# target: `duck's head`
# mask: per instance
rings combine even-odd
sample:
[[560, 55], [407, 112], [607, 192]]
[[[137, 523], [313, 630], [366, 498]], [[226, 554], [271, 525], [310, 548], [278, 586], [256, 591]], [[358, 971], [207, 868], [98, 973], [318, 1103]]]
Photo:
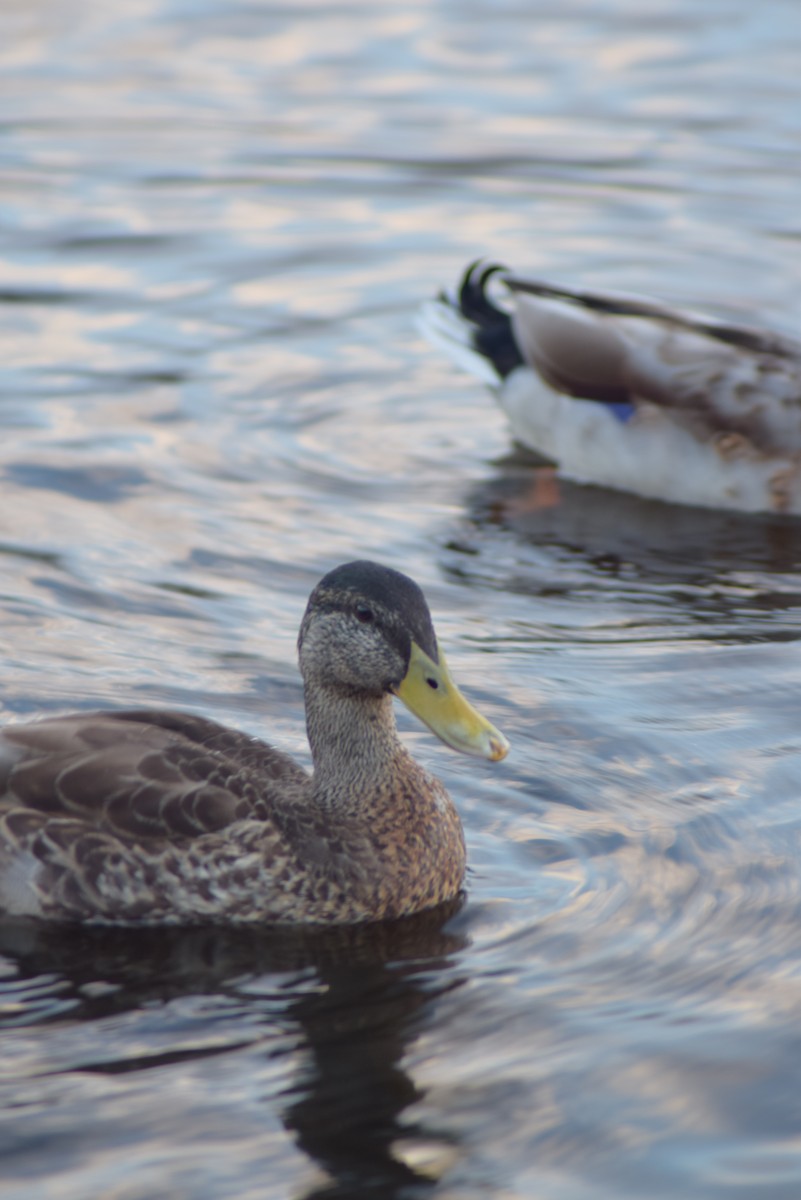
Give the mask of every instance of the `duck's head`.
[[301, 626], [298, 644], [301, 671], [307, 685], [369, 696], [397, 695], [407, 707], [450, 747], [464, 753], [494, 760], [503, 759], [510, 747], [505, 737], [463, 698], [451, 677], [438, 645], [429, 610], [420, 587], [402, 573], [369, 561], [354, 561], [339, 566], [326, 575], [313, 590]]

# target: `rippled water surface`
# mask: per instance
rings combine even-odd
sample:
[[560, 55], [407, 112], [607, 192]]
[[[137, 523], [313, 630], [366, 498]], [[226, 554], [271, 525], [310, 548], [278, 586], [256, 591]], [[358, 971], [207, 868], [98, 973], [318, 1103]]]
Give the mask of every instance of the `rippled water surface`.
[[78, 6], [31, 0], [0, 11], [0, 569], [3, 719], [78, 706], [169, 705], [192, 708], [276, 741], [308, 761], [293, 641], [310, 586], [337, 561], [367, 554], [411, 573], [425, 588], [457, 679], [514, 743], [497, 767], [457, 758], [401, 714], [413, 750], [445, 780], [463, 813], [471, 865], [466, 903], [400, 926], [329, 934], [196, 930], [186, 934], [0, 929], [0, 1145], [3, 1200], [184, 1197], [606, 1200], [648, 1197], [795, 1199], [801, 1191], [801, 524], [681, 510], [572, 486], [544, 499], [534, 467], [516, 458], [491, 396], [419, 340], [415, 308], [480, 254], [562, 281], [636, 291], [797, 333], [801, 27], [796, 0], [541, 4], [538, 0], [262, 3], [257, 0], [91, 0]]

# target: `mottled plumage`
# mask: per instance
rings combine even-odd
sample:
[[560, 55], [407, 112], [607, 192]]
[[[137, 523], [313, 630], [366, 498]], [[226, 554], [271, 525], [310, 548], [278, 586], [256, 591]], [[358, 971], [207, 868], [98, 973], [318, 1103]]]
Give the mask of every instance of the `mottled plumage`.
[[[678, 503], [731, 509], [801, 514], [801, 342], [772, 332], [713, 321], [640, 299], [570, 290], [509, 274], [499, 267], [474, 264], [467, 270], [457, 294], [424, 306], [423, 330], [457, 360], [496, 387], [516, 439], [554, 463], [563, 477]], [[487, 293], [492, 278], [503, 280], [508, 303], [502, 308]]]
[[172, 712], [123, 712], [79, 714], [8, 727], [0, 734], [0, 913], [66, 921], [169, 924], [208, 920], [349, 923], [396, 917], [428, 908], [457, 895], [463, 881], [465, 854], [460, 819], [444, 787], [411, 758], [397, 737], [392, 706], [395, 693], [454, 748], [496, 759], [506, 754], [506, 740], [459, 696], [447, 672], [421, 591], [407, 576], [372, 563], [357, 562], [334, 569], [313, 591], [301, 626], [299, 652], [314, 770], [310, 775], [285, 754], [260, 741], [200, 717]]

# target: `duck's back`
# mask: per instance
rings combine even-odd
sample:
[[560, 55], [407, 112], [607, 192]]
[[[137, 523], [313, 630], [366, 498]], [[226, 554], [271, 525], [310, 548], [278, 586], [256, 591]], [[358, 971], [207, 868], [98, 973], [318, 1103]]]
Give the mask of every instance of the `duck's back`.
[[190, 837], [221, 830], [231, 822], [264, 814], [265, 784], [308, 781], [308, 775], [290, 757], [249, 736], [206, 719], [178, 712], [131, 711], [67, 716], [6, 728], [0, 734], [0, 814], [19, 808], [47, 819], [62, 817], [78, 820], [100, 831], [139, 838]]
[[[228, 830], [258, 823], [267, 843], [278, 797], [287, 807], [309, 790], [309, 776], [292, 759], [260, 741], [206, 719], [182, 713], [138, 711], [73, 715], [5, 728], [0, 735], [0, 909], [12, 914], [85, 918], [94, 911], [100, 919], [135, 919], [138, 908], [157, 917], [160, 904], [174, 904], [177, 881], [192, 869], [207, 874], [208, 904], [213, 902], [209, 857], [218, 842], [222, 850]], [[281, 838], [275, 829], [276, 855]]]
[[740, 434], [759, 452], [797, 454], [801, 449], [801, 344], [768, 332], [711, 322], [642, 302], [607, 299], [598, 296], [541, 294], [545, 285], [522, 285], [511, 320], [516, 340], [525, 360], [553, 387], [577, 398], [629, 404], [648, 402], [695, 426], [701, 438], [729, 432]]

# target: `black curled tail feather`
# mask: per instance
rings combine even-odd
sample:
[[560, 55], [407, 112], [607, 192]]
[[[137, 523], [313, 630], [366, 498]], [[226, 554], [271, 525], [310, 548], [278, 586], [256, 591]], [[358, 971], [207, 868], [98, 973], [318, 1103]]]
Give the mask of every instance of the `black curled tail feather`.
[[472, 326], [472, 342], [475, 349], [491, 362], [501, 379], [505, 379], [515, 368], [523, 364], [523, 358], [516, 343], [509, 314], [492, 302], [487, 293], [488, 284], [494, 275], [506, 269], [497, 264], [486, 265], [479, 259], [468, 266], [460, 284], [458, 294], [458, 307], [461, 314]]

